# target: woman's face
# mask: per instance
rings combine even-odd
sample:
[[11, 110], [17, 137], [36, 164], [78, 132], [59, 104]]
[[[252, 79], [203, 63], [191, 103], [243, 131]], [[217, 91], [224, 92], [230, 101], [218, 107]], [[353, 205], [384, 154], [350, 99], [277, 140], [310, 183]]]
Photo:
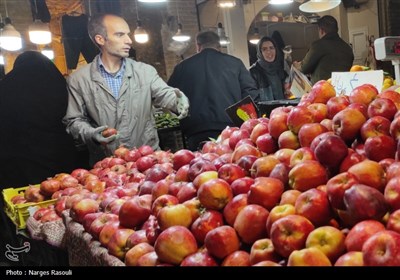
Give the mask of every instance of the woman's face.
[[261, 50], [264, 60], [268, 62], [272, 62], [275, 60], [276, 54], [276, 50], [272, 42], [270, 41], [264, 41], [261, 46]]

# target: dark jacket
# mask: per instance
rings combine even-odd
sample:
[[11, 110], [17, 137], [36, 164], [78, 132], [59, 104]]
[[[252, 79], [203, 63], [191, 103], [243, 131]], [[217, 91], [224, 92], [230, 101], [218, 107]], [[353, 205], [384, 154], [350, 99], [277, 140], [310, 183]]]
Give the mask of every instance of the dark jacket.
[[30, 184], [36, 184], [61, 172], [70, 172], [75, 168], [87, 166], [87, 162], [80, 161], [80, 156], [74, 145], [72, 137], [67, 134], [62, 123], [62, 119], [67, 108], [68, 96], [65, 79], [53, 63], [48, 58], [37, 52], [29, 51], [18, 56], [14, 64], [14, 68], [0, 82], [0, 129], [2, 133], [0, 139], [0, 184], [1, 188], [26, 186]]
[[204, 131], [224, 129], [227, 125], [232, 126], [233, 124], [226, 113], [225, 109], [249, 95], [255, 100], [259, 97], [255, 82], [241, 60], [232, 56], [211, 48], [207, 48], [183, 61], [176, 66], [168, 82], [169, 85], [180, 89], [190, 99], [190, 107], [189, 116], [181, 121], [181, 127], [183, 132], [188, 136]]
[[320, 39], [313, 42], [308, 52], [302, 62], [301, 71], [305, 74], [311, 74], [311, 81], [313, 85], [320, 80], [328, 80], [331, 76], [332, 72], [338, 72], [349, 71], [353, 63], [354, 57], [353, 50], [345, 41], [341, 39], [337, 33], [328, 33]]

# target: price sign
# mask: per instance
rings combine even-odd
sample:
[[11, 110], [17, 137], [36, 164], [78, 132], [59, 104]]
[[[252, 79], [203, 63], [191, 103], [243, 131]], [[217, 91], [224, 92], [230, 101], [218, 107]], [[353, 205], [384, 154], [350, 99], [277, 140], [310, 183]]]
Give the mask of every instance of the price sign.
[[332, 72], [331, 82], [335, 89], [337, 95], [342, 94], [349, 95], [352, 90], [357, 87], [364, 84], [370, 84], [376, 87], [380, 93], [383, 83], [384, 76], [382, 70], [378, 70], [374, 71], [370, 71], [348, 72]]

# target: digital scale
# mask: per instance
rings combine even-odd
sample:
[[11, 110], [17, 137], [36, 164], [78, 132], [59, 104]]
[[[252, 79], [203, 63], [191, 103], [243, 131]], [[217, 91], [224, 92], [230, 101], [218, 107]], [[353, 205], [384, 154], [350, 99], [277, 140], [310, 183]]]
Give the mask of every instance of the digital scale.
[[375, 56], [377, 60], [386, 61], [392, 61], [392, 65], [394, 66], [395, 70], [395, 78], [397, 82], [400, 82], [400, 36], [392, 36], [388, 37], [377, 38], [374, 42], [375, 52]]

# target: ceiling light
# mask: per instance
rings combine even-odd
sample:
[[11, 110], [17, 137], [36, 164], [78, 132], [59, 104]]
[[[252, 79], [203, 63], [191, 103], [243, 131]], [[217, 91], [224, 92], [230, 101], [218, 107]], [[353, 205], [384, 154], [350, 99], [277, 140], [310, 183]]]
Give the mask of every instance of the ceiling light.
[[221, 46], [225, 46], [231, 43], [230, 42], [230, 41], [228, 37], [226, 36], [225, 31], [223, 27], [221, 22], [219, 22], [218, 25], [217, 31], [218, 35], [220, 38], [220, 44]]
[[234, 0], [218, 0], [217, 2], [217, 6], [223, 8], [232, 8], [236, 6], [236, 1]]
[[22, 48], [22, 42], [21, 35], [14, 27], [11, 23], [11, 20], [7, 17], [5, 20], [5, 25], [2, 30], [0, 34], [0, 47], [6, 50], [10, 51], [14, 51], [18, 50]]
[[183, 33], [182, 30], [182, 24], [180, 23], [178, 23], [178, 30], [176, 34], [171, 38], [174, 40], [180, 42], [184, 42], [190, 40], [190, 36]]
[[269, 3], [269, 4], [273, 5], [288, 4], [293, 2], [293, 0], [270, 0]]
[[165, 2], [168, 0], [138, 0], [139, 2], [150, 3], [156, 3]]
[[47, 23], [43, 23], [40, 19], [37, 18], [38, 15], [37, 0], [34, 1], [35, 7], [35, 12], [34, 21], [29, 27], [29, 38], [32, 43], [42, 45], [47, 44], [51, 42], [52, 36], [49, 27]]
[[149, 36], [145, 29], [141, 26], [141, 23], [139, 19], [137, 22], [137, 27], [134, 32], [134, 38], [136, 42], [141, 44], [146, 43], [149, 41]]
[[53, 50], [49, 48], [46, 48], [42, 50], [41, 53], [51, 60], [55, 59], [54, 58], [54, 52]]
[[249, 37], [249, 41], [250, 43], [255, 45], [258, 44], [259, 40], [260, 40], [260, 36], [259, 31], [257, 27], [254, 28], [254, 33]]
[[311, 0], [301, 5], [300, 4], [299, 8], [302, 12], [311, 13], [315, 13], [327, 11], [332, 9], [340, 5], [341, 1], [342, 0]]
[[137, 43], [143, 44], [148, 42], [149, 38], [149, 36], [145, 29], [142, 26], [141, 20], [139, 18], [139, 6], [136, 0], [136, 7], [137, 23], [137, 27], [134, 32], [134, 38]]
[[32, 43], [37, 44], [47, 44], [51, 42], [52, 38], [52, 36], [47, 23], [43, 23], [41, 20], [37, 19], [29, 26], [29, 38]]

